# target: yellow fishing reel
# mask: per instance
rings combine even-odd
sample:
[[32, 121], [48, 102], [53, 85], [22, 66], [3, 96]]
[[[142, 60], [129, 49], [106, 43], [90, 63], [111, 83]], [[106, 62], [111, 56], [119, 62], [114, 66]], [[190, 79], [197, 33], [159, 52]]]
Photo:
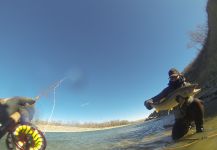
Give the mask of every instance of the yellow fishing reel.
[[13, 131], [8, 133], [6, 141], [7, 146], [9, 150], [45, 150], [46, 146], [46, 140], [42, 132], [32, 125], [33, 124], [27, 123], [29, 124], [20, 124], [15, 127]]

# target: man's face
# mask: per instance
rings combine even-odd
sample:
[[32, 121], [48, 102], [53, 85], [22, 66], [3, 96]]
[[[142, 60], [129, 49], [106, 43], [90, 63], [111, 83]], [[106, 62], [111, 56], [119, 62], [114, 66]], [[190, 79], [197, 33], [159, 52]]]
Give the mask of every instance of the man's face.
[[169, 77], [170, 81], [174, 82], [179, 79], [179, 75], [172, 75]]

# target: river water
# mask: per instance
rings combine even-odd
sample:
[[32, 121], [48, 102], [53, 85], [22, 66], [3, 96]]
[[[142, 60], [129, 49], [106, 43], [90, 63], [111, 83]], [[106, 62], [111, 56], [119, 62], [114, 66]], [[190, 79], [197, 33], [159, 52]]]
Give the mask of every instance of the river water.
[[[81, 132], [73, 133], [65, 133], [61, 132], [57, 133], [46, 133], [47, 145], [46, 150], [108, 150], [137, 149], [146, 149], [144, 150], [162, 149], [166, 143], [171, 142], [170, 133], [171, 133], [170, 129], [166, 130], [164, 127], [165, 124], [172, 123], [172, 116], [167, 116], [157, 120], [152, 120], [132, 125], [123, 127], [110, 129], [106, 130], [96, 131]], [[4, 141], [4, 137], [0, 142], [0, 150], [6, 150]]]

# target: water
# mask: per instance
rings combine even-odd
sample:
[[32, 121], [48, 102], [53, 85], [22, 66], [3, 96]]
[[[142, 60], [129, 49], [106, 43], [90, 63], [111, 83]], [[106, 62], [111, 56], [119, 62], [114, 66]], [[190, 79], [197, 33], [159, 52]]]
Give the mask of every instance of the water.
[[[158, 120], [153, 120], [141, 123], [123, 127], [106, 130], [71, 133], [46, 133], [47, 145], [46, 150], [87, 150], [85, 149], [92, 150], [107, 150], [136, 149], [161, 149], [165, 144], [167, 142], [171, 141], [170, 134], [166, 134], [165, 129], [163, 126], [169, 123], [174, 119], [170, 116], [168, 116]], [[4, 143], [4, 139], [1, 139], [0, 146], [2, 150], [7, 150]]]

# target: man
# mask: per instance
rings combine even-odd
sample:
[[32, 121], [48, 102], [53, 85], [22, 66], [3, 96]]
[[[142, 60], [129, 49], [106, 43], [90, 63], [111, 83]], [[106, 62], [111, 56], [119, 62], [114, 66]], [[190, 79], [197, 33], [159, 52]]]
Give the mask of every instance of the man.
[[[11, 129], [16, 126], [17, 122], [18, 124], [17, 120], [19, 120], [19, 122], [29, 122], [32, 120], [34, 112], [34, 106], [35, 100], [31, 99], [32, 98], [20, 97], [14, 97], [12, 98], [4, 98], [0, 99], [0, 139]], [[17, 115], [13, 115], [16, 114], [17, 112]], [[12, 117], [13, 116], [15, 117]]]
[[[182, 137], [187, 133], [192, 122], [193, 121], [195, 122], [196, 128], [196, 132], [202, 132], [203, 130], [203, 125], [204, 109], [202, 101], [196, 98], [179, 96], [175, 98], [179, 104], [174, 110], [175, 120], [172, 131], [172, 137], [175, 141], [176, 140]], [[169, 81], [168, 86], [164, 90], [154, 97], [150, 99], [145, 101], [144, 105], [145, 105], [147, 109], [151, 110], [153, 108], [152, 105], [153, 103], [157, 103], [163, 98], [167, 96], [168, 94], [181, 87], [189, 85], [191, 83], [186, 82], [184, 77], [177, 69], [173, 68], [171, 69], [170, 69], [168, 73], [169, 75]]]

